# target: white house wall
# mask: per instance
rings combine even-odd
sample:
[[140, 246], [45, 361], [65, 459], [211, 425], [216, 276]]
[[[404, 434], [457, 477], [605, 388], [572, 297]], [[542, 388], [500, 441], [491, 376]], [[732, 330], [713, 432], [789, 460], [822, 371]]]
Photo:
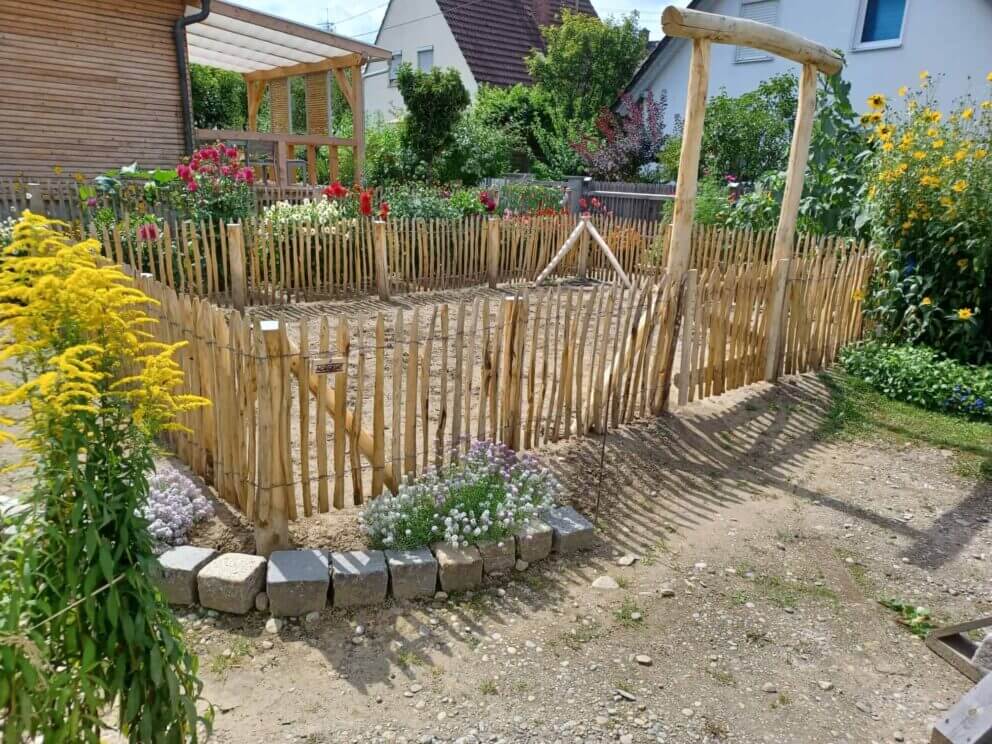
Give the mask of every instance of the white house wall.
[[[872, 50], [852, 50], [861, 0], [780, 0], [777, 25], [844, 53], [846, 60], [844, 77], [852, 83], [851, 99], [856, 111], [867, 109], [865, 99], [874, 92], [881, 92], [892, 98], [900, 85], [915, 86], [918, 82], [918, 73], [925, 69], [935, 76], [943, 74], [936, 88], [941, 105], [946, 108], [957, 98], [967, 93], [984, 98], [989, 94], [985, 75], [992, 69], [992, 2], [988, 0], [908, 0], [901, 46]], [[684, 115], [691, 45], [685, 39], [674, 39], [631, 91], [636, 98], [650, 88], [656, 96], [667, 90], [669, 131], [675, 114]], [[711, 96], [724, 87], [731, 96], [754, 90], [761, 81], [779, 73], [800, 70], [796, 63], [776, 57], [769, 61], [735, 63], [735, 46], [712, 44], [709, 92]], [[714, 0], [701, 5], [700, 10], [735, 16], [740, 16], [741, 0]]]
[[[389, 50], [402, 53], [404, 62], [417, 66], [417, 51], [429, 47], [433, 47], [433, 62], [436, 67], [453, 67], [460, 73], [462, 81], [469, 93], [474, 97], [478, 87], [465, 59], [435, 0], [392, 0], [384, 17], [376, 45]], [[404, 110], [402, 97], [397, 87], [389, 84], [388, 62], [376, 62], [368, 64], [364, 75], [367, 117], [373, 118], [380, 116], [387, 121], [396, 119]]]

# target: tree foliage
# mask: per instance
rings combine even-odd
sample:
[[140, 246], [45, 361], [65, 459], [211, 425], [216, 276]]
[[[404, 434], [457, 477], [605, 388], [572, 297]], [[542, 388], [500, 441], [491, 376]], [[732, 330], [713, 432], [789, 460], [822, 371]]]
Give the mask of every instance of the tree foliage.
[[603, 108], [611, 105], [626, 85], [644, 57], [647, 43], [647, 32], [639, 28], [639, 18], [636, 12], [620, 20], [608, 19], [604, 20], [584, 14], [563, 10], [560, 25], [542, 27], [541, 32], [545, 42], [545, 51], [533, 50], [527, 58], [528, 69], [537, 87], [548, 99], [551, 109], [563, 123], [589, 126]]
[[242, 76], [237, 73], [199, 64], [190, 64], [190, 77], [194, 124], [198, 128], [243, 129], [247, 120], [247, 93], [246, 84]]
[[[718, 176], [731, 175], [750, 184], [769, 171], [776, 171], [785, 167], [797, 105], [797, 82], [794, 74], [786, 73], [774, 76], [764, 81], [754, 90], [735, 97], [722, 90], [707, 103], [700, 157], [700, 171]], [[674, 138], [663, 151], [661, 161], [668, 177], [674, 179], [677, 175], [681, 144], [681, 123], [677, 127], [679, 137]]]
[[460, 78], [458, 71], [452, 68], [434, 68], [428, 72], [415, 70], [408, 62], [400, 66], [397, 83], [407, 110], [406, 125], [403, 131], [403, 141], [417, 160], [424, 164], [427, 180], [432, 180], [435, 173], [435, 163], [444, 150], [454, 143], [455, 129], [470, 101], [469, 95]]

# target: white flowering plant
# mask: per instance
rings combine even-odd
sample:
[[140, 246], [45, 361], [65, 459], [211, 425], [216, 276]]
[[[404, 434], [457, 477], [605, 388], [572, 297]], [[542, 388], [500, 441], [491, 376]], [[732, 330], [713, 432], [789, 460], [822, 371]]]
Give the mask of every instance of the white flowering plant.
[[541, 512], [553, 507], [562, 489], [557, 479], [536, 457], [527, 453], [516, 453], [505, 445], [488, 442], [475, 442], [463, 459], [439, 471], [430, 471], [400, 486], [397, 494], [376, 499], [360, 515], [362, 527], [373, 547], [379, 549], [404, 549], [417, 548], [441, 541], [461, 547], [488, 540], [497, 540], [513, 532]]
[[324, 232], [330, 232], [338, 222], [345, 218], [339, 200], [320, 197], [314, 200], [305, 199], [300, 203], [294, 204], [287, 201], [281, 201], [271, 205], [264, 210], [263, 215], [264, 220], [271, 222], [274, 231], [278, 234], [283, 230], [307, 226], [313, 229], [319, 229]]
[[14, 217], [4, 219], [0, 218], [0, 248], [6, 247], [8, 245], [13, 242], [13, 238], [14, 228], [16, 221]]
[[214, 512], [213, 506], [193, 480], [173, 465], [161, 464], [149, 478], [149, 497], [141, 515], [147, 520], [155, 551], [159, 553], [172, 546], [184, 544], [193, 525], [212, 516]]

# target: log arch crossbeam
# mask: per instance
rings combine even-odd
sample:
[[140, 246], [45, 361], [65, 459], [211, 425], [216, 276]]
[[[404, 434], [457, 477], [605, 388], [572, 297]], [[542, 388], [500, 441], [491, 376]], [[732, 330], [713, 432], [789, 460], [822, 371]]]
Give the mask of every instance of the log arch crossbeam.
[[839, 54], [818, 43], [786, 30], [751, 20], [668, 6], [662, 14], [662, 29], [667, 36], [696, 39], [706, 39], [713, 42], [743, 46], [757, 49], [804, 64], [811, 64], [826, 75], [834, 75], [842, 69], [843, 61]]

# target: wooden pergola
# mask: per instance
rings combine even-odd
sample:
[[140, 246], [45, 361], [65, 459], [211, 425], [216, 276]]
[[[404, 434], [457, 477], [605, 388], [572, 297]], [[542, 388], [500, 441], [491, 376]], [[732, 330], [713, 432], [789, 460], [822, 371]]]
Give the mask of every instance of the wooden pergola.
[[[271, 149], [276, 179], [281, 184], [294, 183], [297, 168], [305, 167], [307, 181], [315, 185], [317, 178], [317, 150], [327, 146], [330, 179], [339, 179], [339, 148], [353, 147], [355, 183], [361, 182], [364, 153], [364, 91], [361, 68], [367, 61], [390, 59], [390, 51], [350, 38], [218, 0], [212, 0], [207, 18], [186, 28], [189, 61], [243, 74], [247, 84], [248, 108], [247, 131], [202, 129], [196, 132], [200, 141], [222, 140], [247, 143], [251, 149]], [[351, 138], [331, 137], [332, 111], [332, 81], [336, 82], [353, 113], [353, 132]], [[290, 78], [304, 77], [306, 93], [306, 133], [293, 132]], [[267, 90], [270, 99], [271, 132], [257, 132], [258, 113]], [[302, 162], [296, 159], [296, 147], [305, 147], [306, 155]], [[199, 7], [187, 6], [187, 15], [199, 12]]]

